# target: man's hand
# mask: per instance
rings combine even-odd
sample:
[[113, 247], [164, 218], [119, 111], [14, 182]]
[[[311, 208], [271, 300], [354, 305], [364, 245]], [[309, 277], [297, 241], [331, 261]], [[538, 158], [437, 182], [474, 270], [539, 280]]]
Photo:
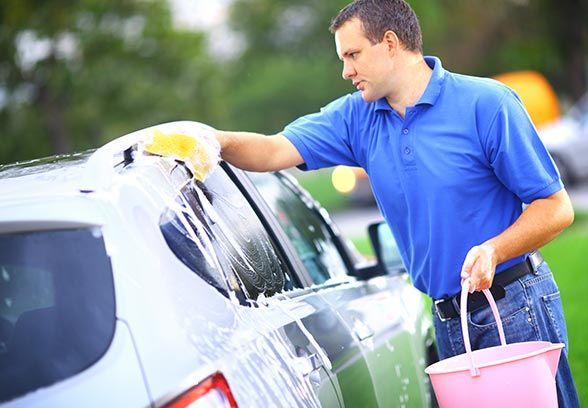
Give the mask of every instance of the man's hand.
[[489, 289], [492, 283], [494, 276], [498, 259], [494, 246], [488, 243], [485, 243], [474, 247], [468, 252], [462, 267], [461, 275], [462, 283], [464, 279], [470, 278], [470, 293], [477, 291], [481, 291], [485, 289]]
[[204, 181], [209, 174], [215, 169], [220, 159], [220, 145], [215, 136], [214, 130], [204, 125], [194, 122], [177, 122], [160, 126], [153, 129], [152, 133], [145, 143], [144, 150], [149, 153], [183, 161], [192, 172], [194, 176], [197, 180]]

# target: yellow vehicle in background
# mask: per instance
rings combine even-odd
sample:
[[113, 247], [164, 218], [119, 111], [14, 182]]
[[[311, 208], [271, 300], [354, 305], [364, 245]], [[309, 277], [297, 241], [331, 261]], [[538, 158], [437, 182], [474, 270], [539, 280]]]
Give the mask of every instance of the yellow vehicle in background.
[[544, 76], [538, 72], [534, 71], [517, 71], [501, 74], [493, 77], [513, 89], [519, 96], [526, 108], [535, 126], [539, 129], [545, 125], [554, 121], [560, 117], [560, 105], [556, 94], [552, 86]]
[[567, 185], [572, 185], [580, 180], [588, 178], [588, 96], [584, 96], [565, 113], [561, 116], [559, 102], [553, 89], [545, 77], [535, 71], [519, 71], [499, 75], [494, 78], [509, 86], [518, 93], [536, 127], [543, 142], [549, 151], [559, 170], [562, 181]]

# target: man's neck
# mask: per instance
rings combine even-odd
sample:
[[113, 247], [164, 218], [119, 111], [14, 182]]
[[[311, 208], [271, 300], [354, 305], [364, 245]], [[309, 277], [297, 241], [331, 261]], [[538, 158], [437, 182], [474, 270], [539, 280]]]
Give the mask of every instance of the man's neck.
[[406, 108], [414, 105], [418, 102], [425, 91], [432, 75], [432, 70], [425, 61], [422, 55], [409, 53], [400, 59], [396, 75], [397, 92], [387, 96], [387, 100], [390, 106], [403, 117], [405, 116]]

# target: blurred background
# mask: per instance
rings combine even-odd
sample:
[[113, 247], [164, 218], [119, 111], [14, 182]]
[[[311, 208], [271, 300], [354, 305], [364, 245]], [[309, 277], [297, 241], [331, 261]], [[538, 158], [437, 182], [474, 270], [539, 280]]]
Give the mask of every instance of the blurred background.
[[[122, 0], [114, 1], [92, 0], [2, 0], [0, 8], [0, 165], [39, 157], [88, 149], [140, 128], [172, 120], [197, 120], [222, 129], [276, 133], [298, 116], [315, 111], [333, 99], [355, 90], [341, 78], [341, 65], [335, 53], [332, 35], [328, 31], [329, 21], [348, 0]], [[576, 223], [543, 251], [555, 271], [562, 292], [569, 325], [570, 356], [583, 403], [588, 405], [588, 334], [582, 328], [588, 284], [584, 278], [586, 268], [583, 256], [588, 248], [588, 96], [588, 1], [584, 0], [408, 0], [419, 17], [423, 31], [425, 55], [438, 55], [447, 69], [465, 74], [494, 77], [518, 91], [570, 190], [576, 211]], [[358, 169], [340, 168], [307, 173], [292, 171], [305, 187], [330, 211], [343, 230], [366, 255], [371, 251], [365, 235], [365, 224], [380, 217], [364, 173]]]

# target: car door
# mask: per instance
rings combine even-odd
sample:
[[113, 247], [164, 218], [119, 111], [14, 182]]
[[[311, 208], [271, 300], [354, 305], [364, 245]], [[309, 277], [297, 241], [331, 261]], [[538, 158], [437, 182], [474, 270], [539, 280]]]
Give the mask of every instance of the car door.
[[[305, 224], [302, 229], [297, 228], [299, 205], [306, 206], [298, 201], [290, 202], [284, 193], [283, 186], [275, 174], [251, 174], [256, 188], [242, 172], [234, 170], [235, 177], [239, 178], [266, 223], [268, 230], [272, 231], [283, 252], [287, 255], [294, 273], [298, 276], [306, 290], [286, 292], [280, 296], [280, 302], [270, 302], [270, 306], [277, 307], [291, 313], [297, 309], [310, 309], [312, 313], [300, 316], [300, 322], [306, 338], [298, 339], [294, 336], [289, 336], [303, 355], [318, 355], [319, 363], [328, 374], [335, 387], [342, 406], [374, 407], [378, 406], [370, 372], [362, 346], [345, 321], [340, 315], [323, 297], [320, 289], [332, 288], [346, 282], [355, 281], [345, 273], [346, 267], [337, 248], [328, 240], [323, 239], [325, 232], [320, 223]], [[333, 406], [325, 403], [321, 398], [321, 406]], [[291, 325], [284, 328], [287, 331], [293, 329]], [[290, 190], [284, 192], [291, 194]]]
[[[340, 240], [329, 222], [326, 212], [318, 208], [310, 197], [301, 190], [294, 181], [281, 174], [249, 174], [290, 240], [313, 283], [315, 292], [332, 307], [346, 324], [365, 360], [369, 371], [369, 379], [358, 374], [346, 375], [347, 370], [354, 370], [342, 365], [333, 364], [333, 372], [341, 389], [345, 406], [428, 406], [430, 402], [429, 388], [423, 371], [426, 363], [424, 345], [426, 334], [421, 316], [423, 309], [422, 297], [408, 283], [405, 274], [398, 273], [393, 276], [380, 276], [365, 281], [350, 275], [356, 274]], [[365, 391], [371, 387], [375, 397], [368, 405], [359, 399], [358, 389]]]

